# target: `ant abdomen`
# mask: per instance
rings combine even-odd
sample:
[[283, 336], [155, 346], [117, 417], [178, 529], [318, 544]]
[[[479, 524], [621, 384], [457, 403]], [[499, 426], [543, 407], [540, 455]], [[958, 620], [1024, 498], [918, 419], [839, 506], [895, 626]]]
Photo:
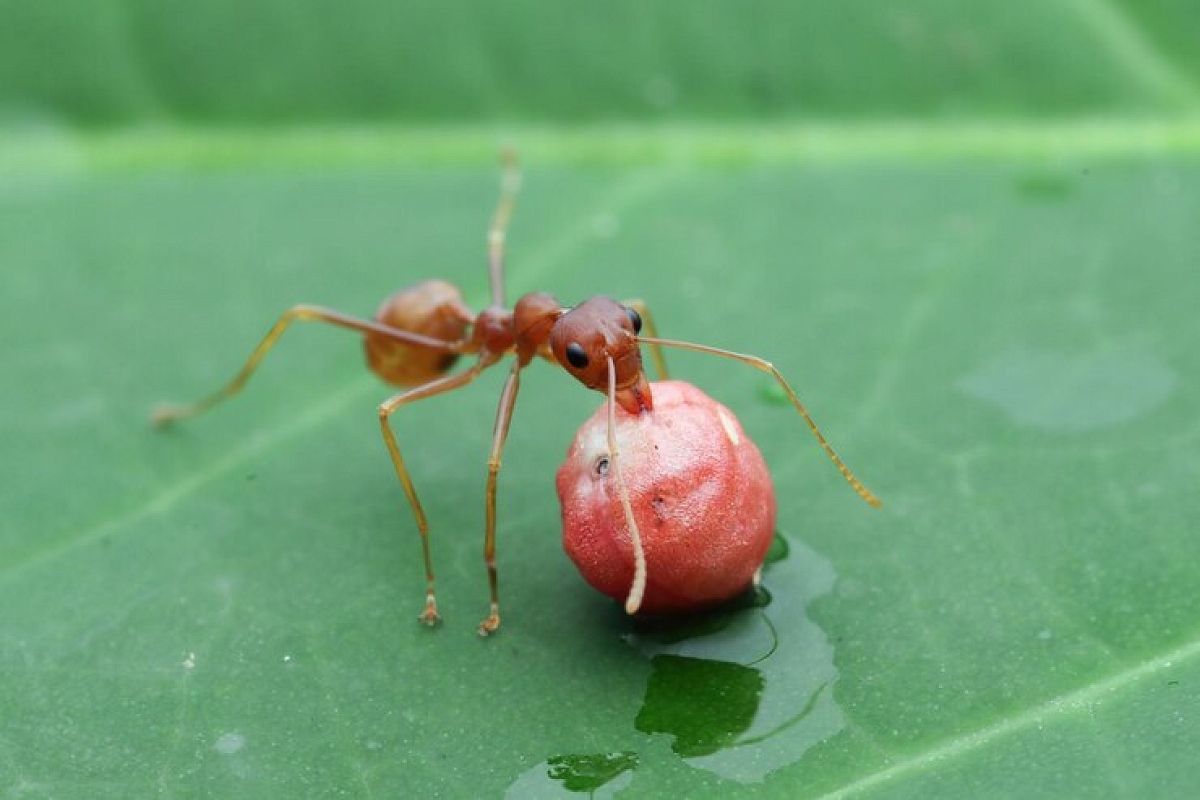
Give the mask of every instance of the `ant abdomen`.
[[[380, 324], [448, 342], [458, 342], [465, 336], [473, 321], [473, 315], [464, 302], [460, 290], [452, 284], [439, 280], [428, 280], [396, 292], [381, 305], [373, 318]], [[386, 382], [400, 386], [411, 386], [425, 383], [447, 372], [457, 360], [457, 354], [437, 351], [429, 348], [399, 342], [368, 331], [364, 340], [364, 349], [369, 367]]]

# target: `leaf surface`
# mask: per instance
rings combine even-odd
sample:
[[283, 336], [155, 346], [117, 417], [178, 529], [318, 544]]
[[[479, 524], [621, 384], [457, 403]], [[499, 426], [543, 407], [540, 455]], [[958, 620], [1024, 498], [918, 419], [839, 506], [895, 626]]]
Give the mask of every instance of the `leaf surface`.
[[[543, 364], [527, 372], [500, 483], [500, 564], [505, 627], [490, 641], [474, 634], [487, 597], [481, 554], [483, 465], [502, 374], [489, 375], [470, 390], [401, 411], [395, 422], [431, 518], [445, 626], [432, 632], [415, 623], [423, 589], [417, 537], [378, 436], [375, 407], [389, 392], [365, 374], [353, 335], [309, 325], [291, 330], [241, 397], [166, 434], [150, 431], [144, 415], [157, 400], [195, 398], [228, 376], [278, 312], [295, 301], [319, 302], [366, 316], [389, 290], [430, 275], [457, 281], [475, 304], [486, 297], [481, 244], [497, 176], [489, 165], [334, 165], [284, 169], [78, 167], [26, 171], [0, 193], [5, 394], [0, 543], [0, 785], [13, 796], [554, 795], [574, 788], [641, 795], [1021, 795], [1172, 795], [1194, 783], [1200, 655], [1195, 547], [1198, 357], [1194, 345], [1200, 166], [1186, 151], [1100, 157], [790, 158], [767, 152], [765, 163], [596, 166], [564, 159], [530, 168], [511, 242], [510, 293], [547, 288], [569, 303], [596, 292], [647, 298], [666, 334], [763, 354], [789, 375], [846, 459], [887, 502], [880, 513], [861, 505], [754, 371], [692, 355], [672, 355], [672, 368], [735, 409], [774, 469], [788, 554], [765, 574], [772, 601], [675, 634], [635, 626], [581, 581], [561, 552], [552, 476], [575, 427], [601, 399]], [[688, 716], [687, 686], [704, 676], [705, 714]], [[712, 700], [730, 675], [728, 705]]]

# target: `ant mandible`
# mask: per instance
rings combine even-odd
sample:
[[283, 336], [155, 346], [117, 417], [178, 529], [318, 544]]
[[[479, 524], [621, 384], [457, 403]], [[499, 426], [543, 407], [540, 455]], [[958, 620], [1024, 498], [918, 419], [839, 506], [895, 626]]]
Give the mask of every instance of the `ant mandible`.
[[[497, 477], [523, 370], [537, 356], [562, 367], [587, 388], [607, 394], [609, 465], [621, 501], [635, 556], [635, 574], [625, 606], [630, 615], [638, 610], [646, 580], [645, 557], [621, 470], [614, 428], [616, 406], [633, 415], [653, 410], [652, 391], [644, 370], [639, 344], [647, 344], [660, 379], [667, 378], [661, 347], [679, 348], [738, 360], [774, 377], [833, 463], [861, 498], [875, 508], [882, 502], [861, 483], [838, 456], [781, 373], [765, 359], [695, 343], [659, 338], [646, 304], [638, 299], [621, 303], [599, 295], [567, 309], [548, 293], [536, 292], [521, 296], [512, 309], [506, 309], [504, 287], [505, 240], [521, 179], [514, 153], [504, 152], [499, 202], [492, 219], [487, 239], [491, 304], [477, 315], [467, 307], [458, 288], [442, 280], [428, 280], [398, 292], [385, 301], [372, 320], [358, 319], [331, 309], [309, 305], [295, 305], [280, 317], [231, 381], [221, 389], [192, 405], [159, 407], [152, 416], [158, 427], [198, 414], [238, 392], [293, 321], [317, 321], [362, 332], [368, 366], [387, 383], [408, 388], [382, 403], [377, 410], [381, 433], [420, 533], [427, 584], [425, 606], [418, 619], [431, 626], [439, 622], [427, 519], [388, 419], [403, 405], [467, 386], [485, 370], [510, 355], [516, 356], [502, 389], [487, 466], [484, 554], [490, 592], [490, 608], [478, 631], [485, 636], [499, 629], [500, 621], [495, 549]], [[460, 355], [477, 356], [471, 367], [454, 374], [447, 374]]]

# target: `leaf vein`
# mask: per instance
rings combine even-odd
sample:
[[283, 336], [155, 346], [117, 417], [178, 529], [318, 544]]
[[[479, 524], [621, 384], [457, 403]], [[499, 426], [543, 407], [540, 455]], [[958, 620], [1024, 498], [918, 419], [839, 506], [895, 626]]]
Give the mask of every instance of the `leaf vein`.
[[1066, 4], [1100, 36], [1104, 39], [1131, 74], [1160, 93], [1165, 98], [1185, 106], [1195, 107], [1200, 104], [1200, 89], [1191, 83], [1148, 38], [1142, 30], [1118, 7], [1109, 0], [1065, 0]]
[[945, 740], [916, 755], [864, 776], [822, 796], [819, 800], [836, 800], [863, 792], [898, 779], [929, 765], [954, 759], [984, 747], [995, 741], [1056, 717], [1068, 715], [1106, 701], [1122, 690], [1162, 671], [1200, 656], [1200, 637], [1161, 655], [1144, 661], [1067, 693], [1054, 697], [981, 728]]
[[333, 393], [286, 423], [232, 451], [202, 471], [194, 473], [166, 488], [144, 504], [128, 512], [93, 526], [74, 536], [19, 561], [6, 565], [0, 573], [0, 585], [10, 581], [33, 567], [128, 529], [139, 521], [168, 511], [198, 489], [280, 443], [314, 428], [364, 393], [367, 386], [366, 380], [359, 380], [348, 387]]

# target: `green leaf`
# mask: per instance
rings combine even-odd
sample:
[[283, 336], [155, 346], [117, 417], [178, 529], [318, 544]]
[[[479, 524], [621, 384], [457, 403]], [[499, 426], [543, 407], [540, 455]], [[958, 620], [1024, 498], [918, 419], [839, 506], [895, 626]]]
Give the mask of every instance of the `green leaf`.
[[[1188, 797], [1200, 781], [1200, 561], [1197, 557], [1200, 256], [1200, 7], [1192, 0], [1080, 0], [964, 6], [951, 0], [581, 4], [313, 2], [0, 2], [0, 798], [263, 797]], [[581, 580], [561, 551], [553, 474], [576, 427], [601, 399], [541, 362], [526, 372], [499, 482], [499, 567], [504, 627], [487, 641], [475, 635], [489, 597], [481, 550], [485, 463], [503, 370], [460, 393], [402, 409], [394, 423], [431, 522], [443, 627], [418, 626], [425, 585], [416, 531], [379, 436], [376, 406], [392, 392], [365, 372], [355, 336], [313, 325], [290, 330], [242, 395], [208, 415], [159, 433], [146, 423], [155, 402], [199, 398], [229, 378], [280, 311], [303, 301], [366, 317], [390, 291], [428, 276], [455, 281], [477, 308], [487, 302], [484, 249], [500, 144], [516, 144], [528, 171], [510, 241], [509, 294], [548, 289], [569, 304], [596, 293], [647, 299], [665, 335], [763, 355], [792, 380], [839, 452], [886, 503], [878, 513], [858, 502], [774, 385], [738, 364], [671, 352], [671, 368], [734, 409], [761, 447], [777, 482], [780, 530], [759, 587], [721, 608], [683, 619], [631, 620]]]
[[[550, 796], [578, 791], [639, 796], [1184, 796], [1199, 778], [1200, 624], [1195, 530], [1200, 357], [1194, 345], [1200, 254], [1200, 165], [1187, 145], [1150, 150], [1117, 129], [1105, 152], [1073, 160], [1052, 147], [912, 157], [847, 148], [838, 159], [733, 133], [744, 159], [595, 164], [595, 146], [561, 149], [544, 165], [532, 156], [511, 240], [510, 293], [547, 288], [569, 303], [596, 292], [648, 299], [665, 334], [765, 355], [790, 377], [845, 459], [886, 502], [878, 513], [857, 501], [790, 409], [764, 393], [760, 375], [732, 363], [672, 352], [671, 368], [735, 409], [774, 470], [785, 542], [763, 576], [770, 603], [743, 602], [691, 627], [636, 626], [583, 583], [561, 552], [552, 476], [575, 427], [601, 400], [544, 364], [527, 371], [500, 479], [499, 564], [505, 626], [487, 641], [474, 633], [488, 598], [481, 554], [484, 464], [502, 374], [489, 374], [470, 390], [402, 410], [395, 424], [431, 520], [444, 626], [432, 632], [416, 624], [424, 587], [416, 533], [379, 438], [375, 407], [389, 392], [365, 374], [354, 335], [309, 325], [290, 331], [242, 395], [206, 416], [157, 434], [145, 422], [155, 401], [198, 397], [228, 377], [281, 309], [303, 300], [366, 315], [391, 289], [430, 275], [456, 281], [477, 305], [486, 298], [481, 246], [498, 176], [473, 158], [432, 166], [351, 163], [337, 138], [307, 167], [199, 166], [181, 146], [141, 162], [31, 160], [0, 188], [0, 359], [5, 377], [0, 468], [0, 791], [14, 797], [280, 796]], [[245, 148], [272, 151], [272, 136], [245, 134]]]
[[343, 0], [334, 11], [318, 0], [210, 0], [201, 3], [176, 0], [58, 0], [53, 4], [8, 0], [0, 4], [0, 102], [12, 117], [40, 123], [124, 124], [184, 120], [195, 122], [258, 123], [507, 119], [573, 122], [616, 119], [892, 118], [916, 115], [958, 119], [1111, 114], [1178, 113], [1200, 105], [1200, 61], [1195, 39], [1200, 20], [1194, 0], [1066, 0], [1050, 3], [975, 3], [967, 11], [959, 0], [836, 0], [716, 2], [712, 0], [617, 0], [591, 5], [547, 4], [539, 1], [395, 3], [378, 0]]

